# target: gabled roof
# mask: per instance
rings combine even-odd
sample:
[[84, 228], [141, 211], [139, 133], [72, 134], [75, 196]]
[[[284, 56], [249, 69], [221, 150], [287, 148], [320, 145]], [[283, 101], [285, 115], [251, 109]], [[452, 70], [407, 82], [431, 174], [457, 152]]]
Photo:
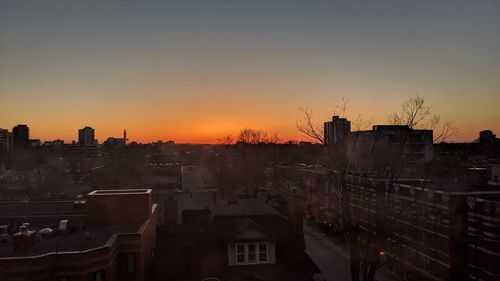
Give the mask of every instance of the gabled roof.
[[234, 231], [227, 236], [229, 241], [241, 241], [262, 240], [274, 240], [277, 236], [269, 230], [250, 219], [245, 219], [239, 224], [235, 227]]

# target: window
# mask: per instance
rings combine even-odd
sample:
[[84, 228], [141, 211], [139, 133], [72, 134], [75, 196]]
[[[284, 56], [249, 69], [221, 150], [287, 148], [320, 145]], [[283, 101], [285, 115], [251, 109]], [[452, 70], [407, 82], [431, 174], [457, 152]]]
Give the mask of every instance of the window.
[[236, 249], [237, 263], [245, 263], [245, 245], [239, 244]]
[[263, 243], [259, 244], [259, 260], [260, 262], [264, 262], [267, 261], [267, 244]]
[[267, 263], [269, 262], [268, 253], [268, 243], [242, 243], [236, 245], [236, 264], [250, 264]]
[[88, 281], [103, 281], [105, 280], [104, 275], [104, 271], [99, 271], [91, 273], [88, 276]]
[[256, 245], [254, 244], [249, 244], [247, 245], [248, 249], [248, 263], [255, 263], [256, 261]]
[[136, 257], [135, 253], [122, 253], [118, 255], [118, 266], [119, 276], [121, 277], [125, 277], [130, 276], [135, 274], [135, 261]]

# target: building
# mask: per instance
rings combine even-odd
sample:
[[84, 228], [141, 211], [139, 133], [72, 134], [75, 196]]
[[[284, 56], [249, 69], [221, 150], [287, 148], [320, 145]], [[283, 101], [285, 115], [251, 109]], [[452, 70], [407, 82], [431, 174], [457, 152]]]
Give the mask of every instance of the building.
[[129, 189], [125, 190], [96, 190], [86, 195], [84, 200], [45, 202], [0, 202], [0, 280], [86, 280], [98, 281], [125, 280], [151, 280], [152, 253], [155, 245], [156, 213], [157, 205], [152, 203], [151, 189]]
[[111, 149], [115, 147], [121, 147], [126, 145], [127, 143], [127, 134], [125, 129], [123, 132], [123, 138], [109, 137], [107, 139], [103, 144], [106, 148]]
[[351, 130], [351, 122], [345, 118], [341, 118], [338, 116], [332, 116], [332, 121], [324, 122], [324, 143], [327, 145], [344, 143], [347, 139]]
[[496, 140], [496, 135], [490, 130], [484, 130], [480, 132], [479, 143], [482, 144], [487, 144], [491, 145], [495, 143], [497, 139]]
[[193, 165], [189, 166], [181, 166], [181, 186], [182, 190], [189, 191], [199, 191], [206, 188], [206, 183], [211, 176], [211, 174], [209, 170], [201, 166], [196, 166]]
[[92, 146], [97, 144], [95, 140], [95, 130], [92, 128], [88, 126], [78, 130], [78, 145], [83, 146]]
[[372, 130], [351, 132], [349, 135], [348, 156], [351, 163], [360, 167], [367, 169], [385, 168], [392, 163], [397, 162], [396, 159], [401, 163], [426, 163], [431, 161], [433, 157], [433, 130], [418, 130], [412, 129], [405, 125], [374, 125]]
[[6, 129], [0, 129], [0, 151], [10, 151], [13, 145], [13, 142], [12, 133], [10, 132]]
[[15, 147], [24, 147], [28, 146], [29, 140], [29, 127], [26, 125], [20, 124], [13, 127], [12, 131], [13, 139], [13, 143]]
[[[350, 172], [346, 177], [344, 194], [348, 199], [356, 225], [365, 233], [367, 248], [382, 232], [386, 241], [379, 244], [384, 246], [384, 271], [400, 280], [422, 281], [499, 280], [500, 248], [500, 221], [498, 217], [500, 210], [500, 187], [487, 183], [493, 172], [483, 168], [469, 168], [463, 180], [455, 181], [439, 181], [433, 182], [421, 179], [399, 179], [391, 184], [387, 179], [372, 177], [366, 174]], [[335, 186], [339, 181], [339, 174], [331, 170], [314, 167], [303, 167], [283, 166], [276, 169], [276, 183], [292, 184], [299, 187], [305, 205], [306, 217], [318, 223], [324, 229], [334, 233], [344, 233], [343, 224], [345, 220], [341, 206], [345, 201], [340, 201], [337, 195]]]
[[63, 146], [64, 144], [64, 140], [58, 139], [54, 140], [48, 141], [44, 141], [44, 146]]
[[500, 264], [500, 195], [492, 196], [482, 195], [468, 197], [467, 227], [468, 241], [468, 274], [470, 280], [483, 280], [487, 281], [500, 280], [500, 269], [498, 265]]
[[[157, 245], [155, 256], [155, 280], [218, 280], [222, 281], [237, 280], [301, 280], [308, 281], [318, 270], [305, 252], [302, 229], [302, 219], [303, 213], [299, 203], [289, 217], [285, 217], [263, 201], [251, 199], [226, 201], [214, 198], [205, 201], [189, 200], [190, 207], [182, 206], [178, 200], [165, 200], [165, 225], [158, 226]], [[297, 216], [298, 220], [289, 218]], [[199, 202], [195, 206], [192, 202]]]

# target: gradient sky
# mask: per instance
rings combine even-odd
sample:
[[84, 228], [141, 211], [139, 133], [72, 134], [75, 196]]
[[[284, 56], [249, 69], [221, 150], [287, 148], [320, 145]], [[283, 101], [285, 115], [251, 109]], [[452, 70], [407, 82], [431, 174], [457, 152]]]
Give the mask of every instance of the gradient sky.
[[211, 142], [228, 133], [236, 134], [242, 127], [254, 127], [278, 134], [284, 139], [300, 139], [295, 123], [300, 114], [298, 109], [307, 105], [312, 108], [318, 121], [326, 121], [343, 97], [350, 98], [348, 116], [360, 115], [377, 123], [386, 123], [388, 114], [398, 109], [401, 102], [416, 94], [423, 96], [444, 119], [454, 120], [459, 131], [454, 141], [469, 141], [475, 139], [481, 129], [491, 129], [500, 134], [500, 1], [421, 1], [207, 1], [48, 1], [0, 1], [0, 128], [10, 128], [18, 123], [27, 123], [31, 129], [31, 137], [46, 140], [61, 138], [67, 141], [77, 139], [77, 129], [87, 125], [94, 127], [99, 142], [110, 136], [119, 136], [125, 127], [130, 139], [143, 142], [172, 139], [178, 142]]

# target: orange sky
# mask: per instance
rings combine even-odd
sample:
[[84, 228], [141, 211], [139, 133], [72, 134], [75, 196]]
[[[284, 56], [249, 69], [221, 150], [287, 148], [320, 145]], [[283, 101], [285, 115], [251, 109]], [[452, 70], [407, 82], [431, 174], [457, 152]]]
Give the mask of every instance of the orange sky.
[[373, 1], [362, 4], [348, 1], [324, 1], [316, 3], [292, 0], [286, 7], [278, 1], [164, 1], [140, 5], [107, 1], [73, 3], [48, 1], [4, 1], [0, 4], [0, 128], [11, 128], [17, 124], [27, 123], [31, 129], [31, 137], [46, 140], [61, 138], [68, 142], [77, 139], [77, 130], [87, 125], [94, 127], [100, 143], [110, 136], [120, 136], [126, 128], [130, 140], [142, 142], [171, 139], [180, 142], [211, 143], [229, 133], [235, 135], [241, 128], [249, 127], [279, 134], [284, 140], [301, 138], [295, 126], [300, 107], [311, 106], [319, 124], [329, 119], [336, 105], [345, 97], [351, 99], [347, 116], [353, 120], [358, 114], [378, 125], [386, 123], [388, 115], [399, 108], [403, 101], [418, 93], [445, 119], [454, 120], [459, 132], [452, 141], [472, 141], [482, 129], [490, 129], [500, 135], [500, 51], [500, 20], [497, 0], [456, 4], [452, 1]]

